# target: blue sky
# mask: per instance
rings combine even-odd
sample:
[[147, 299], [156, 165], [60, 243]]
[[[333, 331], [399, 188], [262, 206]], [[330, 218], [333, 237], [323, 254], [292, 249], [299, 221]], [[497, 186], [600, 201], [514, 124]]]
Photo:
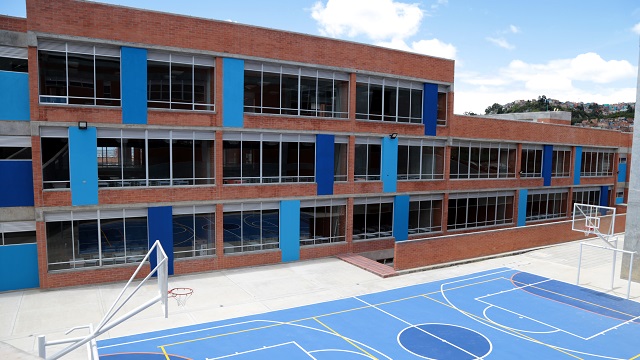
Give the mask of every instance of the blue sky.
[[[456, 59], [455, 113], [470, 111], [481, 113], [494, 102], [504, 103], [520, 99], [531, 99], [543, 95], [563, 101], [610, 103], [635, 101], [640, 30], [640, 3], [636, 0], [618, 0], [605, 2], [592, 0], [547, 0], [525, 1], [503, 0], [433, 0], [415, 1], [393, 0], [281, 0], [275, 1], [253, 0], [102, 0], [101, 2], [229, 21], [384, 46], [431, 55]], [[0, 14], [25, 16], [24, 0], [8, 0], [0, 2]]]

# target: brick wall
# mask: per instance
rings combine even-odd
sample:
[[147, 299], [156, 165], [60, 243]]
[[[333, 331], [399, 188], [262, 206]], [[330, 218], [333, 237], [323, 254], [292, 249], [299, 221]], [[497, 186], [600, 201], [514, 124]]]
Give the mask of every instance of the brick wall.
[[384, 73], [389, 73], [453, 83], [454, 61], [350, 42], [232, 23], [135, 9], [73, 0], [27, 0], [28, 30], [45, 33], [60, 34], [143, 44], [149, 44], [214, 51], [233, 55], [258, 57], [347, 68], [357, 64], [359, 69]]
[[[581, 239], [585, 237], [583, 233], [571, 230], [571, 220], [552, 223], [470, 233], [437, 237], [429, 239], [395, 242], [394, 266], [396, 270], [402, 270], [469, 259], [554, 244]], [[626, 214], [617, 214], [616, 219], [615, 233], [623, 232], [625, 227]], [[602, 226], [607, 223], [603, 219]]]
[[0, 15], [0, 30], [19, 32], [26, 33], [27, 31], [27, 22], [26, 18], [22, 18], [2, 15]]

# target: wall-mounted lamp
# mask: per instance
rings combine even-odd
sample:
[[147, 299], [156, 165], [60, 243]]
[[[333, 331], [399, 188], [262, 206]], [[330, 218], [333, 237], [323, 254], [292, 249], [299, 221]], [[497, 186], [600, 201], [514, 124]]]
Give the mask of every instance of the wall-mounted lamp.
[[393, 133], [389, 135], [389, 138], [392, 139], [396, 139], [398, 134], [397, 133]]
[[87, 122], [88, 121], [79, 121], [78, 124], [78, 128], [81, 130], [86, 130], [88, 125]]
[[520, 172], [519, 170], [519, 175], [523, 175], [524, 173], [524, 172], [522, 169]]

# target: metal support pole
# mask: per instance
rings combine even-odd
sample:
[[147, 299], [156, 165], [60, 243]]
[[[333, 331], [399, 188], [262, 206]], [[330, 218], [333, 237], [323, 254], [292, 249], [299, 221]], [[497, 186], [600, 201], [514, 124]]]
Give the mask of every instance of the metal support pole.
[[631, 252], [631, 258], [629, 263], [629, 267], [627, 293], [627, 299], [629, 299], [630, 295], [631, 280], [632, 276], [632, 272], [633, 260], [635, 252]]
[[41, 358], [46, 359], [46, 340], [44, 335], [40, 335], [37, 337], [38, 349], [38, 356]]
[[[611, 278], [611, 290], [615, 289], [614, 288], [615, 271], [616, 267], [616, 263], [617, 253], [616, 251], [612, 251], [613, 255], [612, 265]], [[617, 249], [617, 237], [615, 237], [615, 239], [613, 243], [614, 244], [614, 248]]]
[[580, 274], [581, 266], [582, 254], [583, 248], [583, 244], [581, 241], [580, 245], [580, 249], [578, 267], [578, 271], [577, 276], [576, 285], [579, 285]]

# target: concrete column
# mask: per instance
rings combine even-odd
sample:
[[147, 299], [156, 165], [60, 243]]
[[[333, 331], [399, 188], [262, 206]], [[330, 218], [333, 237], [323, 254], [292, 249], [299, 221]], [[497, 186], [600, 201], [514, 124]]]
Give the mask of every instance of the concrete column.
[[[630, 165], [630, 172], [628, 202], [625, 230], [624, 250], [635, 251], [633, 267], [631, 279], [636, 282], [640, 282], [640, 243], [639, 239], [640, 233], [640, 223], [638, 220], [640, 216], [640, 131], [638, 127], [634, 127], [633, 136], [633, 145], [631, 151], [633, 161]], [[625, 279], [629, 279], [629, 263], [631, 255], [624, 254], [621, 268], [621, 278]], [[640, 103], [640, 73], [639, 71], [637, 83], [635, 118], [640, 119], [640, 110], [638, 106]]]

